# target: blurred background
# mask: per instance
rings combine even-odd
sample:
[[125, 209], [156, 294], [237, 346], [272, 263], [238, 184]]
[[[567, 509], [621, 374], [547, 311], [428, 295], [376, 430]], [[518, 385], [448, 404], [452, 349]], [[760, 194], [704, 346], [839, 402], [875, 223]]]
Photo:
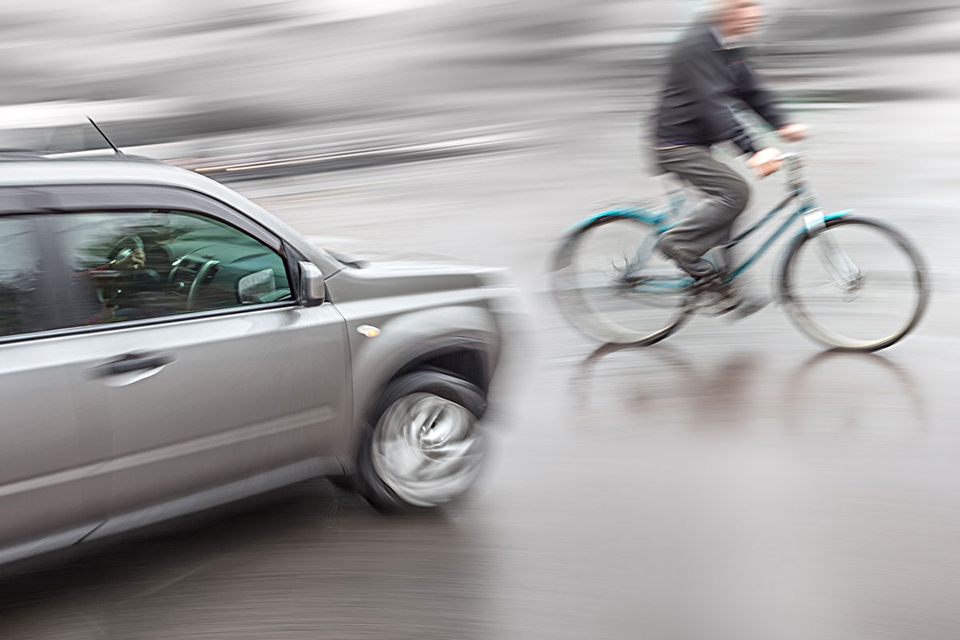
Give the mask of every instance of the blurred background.
[[[602, 351], [567, 326], [550, 300], [545, 274], [551, 249], [565, 229], [605, 200], [658, 195], [641, 143], [668, 47], [700, 5], [692, 0], [133, 0], [122, 3], [5, 0], [0, 13], [0, 146], [76, 153], [104, 148], [83, 117], [92, 115], [122, 148], [194, 169], [224, 182], [322, 243], [357, 255], [436, 255], [509, 268], [522, 293], [528, 328], [513, 339], [493, 409], [498, 449], [486, 481], [462, 507], [434, 517], [389, 519], [322, 482], [308, 483], [233, 511], [88, 551], [0, 581], [0, 638], [596, 638], [956, 638], [960, 632], [960, 436], [954, 384], [960, 369], [958, 210], [960, 7], [955, 0], [769, 0], [758, 63], [799, 120], [811, 123], [810, 172], [827, 210], [854, 208], [904, 227], [926, 254], [934, 284], [933, 306], [919, 332], [882, 357], [821, 354], [774, 307], [738, 325], [703, 318], [661, 348]], [[776, 175], [757, 187], [754, 211], [772, 202], [783, 186]]]

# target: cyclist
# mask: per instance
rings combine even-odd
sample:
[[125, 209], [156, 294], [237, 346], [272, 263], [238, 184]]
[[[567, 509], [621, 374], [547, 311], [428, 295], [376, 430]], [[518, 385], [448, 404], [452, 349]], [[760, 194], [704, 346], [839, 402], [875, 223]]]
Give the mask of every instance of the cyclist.
[[[736, 103], [745, 104], [776, 129], [783, 140], [795, 142], [806, 138], [807, 126], [799, 124], [790, 124], [771, 93], [765, 88], [750, 66], [742, 44], [759, 26], [763, 14], [756, 0], [716, 0], [704, 21], [693, 25], [671, 53], [665, 86], [655, 120], [654, 159], [663, 171], [674, 174], [703, 192], [705, 198], [691, 214], [662, 236], [659, 242], [660, 251], [695, 279], [716, 275], [718, 267], [702, 257], [711, 249], [729, 242], [734, 221], [747, 207], [750, 197], [750, 187], [737, 171], [712, 154], [713, 145], [729, 141], [750, 157], [746, 163], [759, 178], [766, 177], [779, 169], [781, 152], [773, 147], [758, 149], [730, 108]], [[732, 307], [738, 307], [741, 317], [763, 308], [765, 300], [731, 293]]]

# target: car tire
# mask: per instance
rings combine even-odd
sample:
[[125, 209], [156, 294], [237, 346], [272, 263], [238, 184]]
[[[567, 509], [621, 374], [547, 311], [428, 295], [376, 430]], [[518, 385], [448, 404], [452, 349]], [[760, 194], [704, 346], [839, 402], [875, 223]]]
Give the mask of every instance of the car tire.
[[351, 491], [355, 490], [356, 486], [354, 477], [351, 475], [339, 475], [335, 476], [328, 476], [327, 479], [335, 488], [346, 491]]
[[461, 497], [473, 486], [480, 472], [485, 452], [485, 437], [478, 421], [485, 411], [486, 403], [483, 392], [473, 384], [448, 374], [436, 371], [417, 371], [403, 376], [388, 384], [374, 405], [363, 427], [354, 480], [357, 491], [378, 510], [389, 513], [429, 510], [451, 504]]

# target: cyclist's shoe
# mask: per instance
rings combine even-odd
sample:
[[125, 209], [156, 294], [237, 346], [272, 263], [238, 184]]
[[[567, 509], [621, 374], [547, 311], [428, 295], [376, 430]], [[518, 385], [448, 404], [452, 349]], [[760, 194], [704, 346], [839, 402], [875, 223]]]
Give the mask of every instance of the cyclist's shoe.
[[691, 260], [684, 256], [682, 252], [677, 251], [670, 243], [661, 239], [657, 246], [662, 254], [675, 262], [679, 268], [692, 277], [696, 279], [703, 279], [718, 275], [720, 272], [716, 265], [701, 257], [694, 260]]

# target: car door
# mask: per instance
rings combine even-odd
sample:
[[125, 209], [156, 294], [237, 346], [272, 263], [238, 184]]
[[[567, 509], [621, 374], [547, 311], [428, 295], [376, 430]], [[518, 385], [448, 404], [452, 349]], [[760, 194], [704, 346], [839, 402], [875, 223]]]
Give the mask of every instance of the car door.
[[6, 562], [44, 550], [75, 543], [97, 526], [101, 512], [92, 470], [106, 461], [109, 453], [109, 433], [103, 395], [85, 379], [83, 364], [63, 357], [57, 331], [62, 327], [61, 302], [49, 269], [52, 256], [41, 216], [18, 213], [29, 209], [10, 189], [0, 189], [0, 562]]
[[73, 289], [69, 322], [77, 333], [62, 343], [63, 350], [97, 354], [98, 363], [90, 372], [106, 397], [112, 434], [112, 460], [99, 472], [110, 479], [111, 512], [120, 513], [198, 493], [303, 462], [326, 460], [342, 430], [348, 403], [346, 330], [343, 320], [331, 304], [307, 308], [297, 303], [295, 281], [281, 241], [237, 214], [211, 202], [173, 209], [165, 196], [120, 207], [123, 197], [102, 188], [100, 193], [111, 198], [106, 206], [98, 207], [96, 193], [73, 199], [71, 189], [55, 193], [60, 213], [52, 216], [57, 244], [65, 262], [65, 277], [83, 282]]

